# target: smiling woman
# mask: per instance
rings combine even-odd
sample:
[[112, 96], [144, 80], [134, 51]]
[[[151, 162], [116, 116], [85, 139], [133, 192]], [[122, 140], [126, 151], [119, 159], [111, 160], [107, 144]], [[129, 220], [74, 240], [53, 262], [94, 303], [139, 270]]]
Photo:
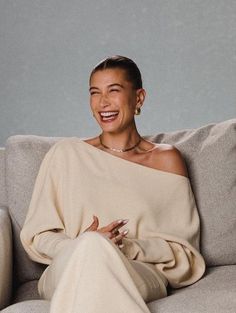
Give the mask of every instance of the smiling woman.
[[[135, 125], [134, 118], [135, 110], [140, 109], [145, 99], [145, 92], [143, 88], [137, 89], [134, 88], [133, 83], [127, 80], [125, 70], [119, 69], [107, 69], [105, 70], [99, 70], [93, 73], [90, 80], [90, 103], [93, 114], [103, 131], [110, 133], [120, 133], [124, 131], [126, 132], [128, 127], [131, 135], [132, 134], [133, 138], [138, 137]], [[106, 140], [109, 141], [109, 137], [107, 133], [102, 136], [107, 136]]]
[[[120, 312], [150, 313], [146, 303], [167, 296], [167, 286], [177, 288], [194, 283], [204, 274], [205, 264], [199, 250], [199, 217], [184, 161], [179, 151], [173, 146], [153, 143], [144, 139], [138, 132], [135, 121], [135, 116], [140, 114], [146, 93], [142, 86], [141, 74], [136, 64], [126, 57], [114, 56], [99, 63], [92, 71], [89, 82], [90, 104], [93, 114], [102, 131], [98, 136], [84, 140], [74, 137], [58, 141], [46, 154], [39, 171], [26, 220], [21, 233], [21, 238], [24, 248], [33, 260], [48, 265], [40, 279], [38, 287], [41, 297], [51, 300], [50, 313], [89, 313]], [[128, 224], [128, 229], [121, 228]]]

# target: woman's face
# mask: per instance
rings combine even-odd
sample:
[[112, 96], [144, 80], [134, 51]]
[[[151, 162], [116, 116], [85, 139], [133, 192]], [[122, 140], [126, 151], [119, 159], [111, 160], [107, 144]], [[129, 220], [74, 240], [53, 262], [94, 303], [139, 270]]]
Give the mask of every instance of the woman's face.
[[145, 96], [145, 92], [143, 89], [135, 90], [131, 82], [126, 79], [125, 71], [122, 69], [107, 69], [103, 70], [99, 70], [93, 74], [90, 80], [90, 104], [93, 114], [103, 131], [112, 132], [116, 133], [122, 131], [128, 127], [135, 126], [134, 119], [134, 113], [137, 106], [141, 107]]

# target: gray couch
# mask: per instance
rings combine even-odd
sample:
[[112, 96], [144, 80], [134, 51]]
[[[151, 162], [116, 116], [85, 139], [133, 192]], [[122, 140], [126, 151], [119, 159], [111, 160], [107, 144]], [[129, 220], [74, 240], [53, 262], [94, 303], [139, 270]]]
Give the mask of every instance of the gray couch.
[[[191, 286], [177, 290], [169, 290], [171, 296], [148, 304], [151, 312], [166, 313], [197, 313], [201, 312], [216, 313], [236, 313], [236, 307], [236, 118], [224, 122], [207, 125], [197, 129], [172, 132], [151, 137], [153, 141], [175, 144], [185, 157], [197, 203], [201, 220], [201, 251], [206, 261], [207, 269], [203, 278]], [[5, 148], [0, 149], [0, 279], [0, 307], [2, 313], [44, 313], [49, 312], [49, 302], [40, 299], [37, 290], [37, 281], [45, 266], [34, 263], [29, 260], [22, 247], [19, 238], [19, 234], [26, 215], [36, 176], [42, 159], [52, 144], [62, 138], [56, 138], [33, 136], [12, 136], [7, 140]]]

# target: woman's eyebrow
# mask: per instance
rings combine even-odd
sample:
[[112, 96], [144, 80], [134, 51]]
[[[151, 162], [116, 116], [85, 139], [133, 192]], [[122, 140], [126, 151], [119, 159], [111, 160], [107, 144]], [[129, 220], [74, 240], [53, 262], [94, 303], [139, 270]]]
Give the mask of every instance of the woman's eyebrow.
[[123, 85], [118, 83], [113, 83], [115, 84], [111, 84], [107, 87], [112, 87], [117, 86], [123, 88], [125, 87]]
[[[121, 84], [117, 83], [113, 83], [113, 84], [108, 85], [108, 88], [112, 87], [117, 86], [124, 89], [124, 86]], [[89, 92], [90, 91], [93, 89], [99, 90], [99, 88], [94, 86], [92, 86], [89, 88]]]
[[93, 88], [94, 89], [98, 90], [100, 88], [91, 86], [89, 89], [90, 92]]

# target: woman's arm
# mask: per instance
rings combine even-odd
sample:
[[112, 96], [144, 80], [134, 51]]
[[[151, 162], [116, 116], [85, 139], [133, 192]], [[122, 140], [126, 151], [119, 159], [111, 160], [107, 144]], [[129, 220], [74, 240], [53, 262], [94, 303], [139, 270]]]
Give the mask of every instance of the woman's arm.
[[26, 219], [21, 232], [20, 237], [24, 248], [32, 260], [40, 263], [49, 264], [56, 253], [71, 239], [65, 233], [65, 227], [62, 218], [62, 204], [60, 203], [58, 195], [61, 181], [62, 180], [60, 168], [60, 157], [57, 150], [58, 144], [53, 145], [46, 154], [41, 164], [35, 183]]
[[[199, 243], [200, 227], [199, 218], [195, 201], [187, 174], [187, 170], [183, 159], [180, 152], [172, 146], [165, 145], [162, 151], [156, 151], [153, 157], [153, 162], [157, 169], [175, 174], [177, 174], [176, 179], [176, 183], [166, 187], [168, 196], [163, 202], [163, 207], [161, 211], [159, 207], [158, 210], [166, 213], [162, 216], [163, 224], [162, 230], [152, 234], [147, 238], [128, 238], [123, 240], [124, 245], [123, 252], [128, 258], [154, 264], [167, 278], [170, 284], [176, 288], [188, 285], [199, 279], [203, 274], [205, 270], [205, 263], [199, 251]], [[161, 219], [157, 213], [156, 219]]]

